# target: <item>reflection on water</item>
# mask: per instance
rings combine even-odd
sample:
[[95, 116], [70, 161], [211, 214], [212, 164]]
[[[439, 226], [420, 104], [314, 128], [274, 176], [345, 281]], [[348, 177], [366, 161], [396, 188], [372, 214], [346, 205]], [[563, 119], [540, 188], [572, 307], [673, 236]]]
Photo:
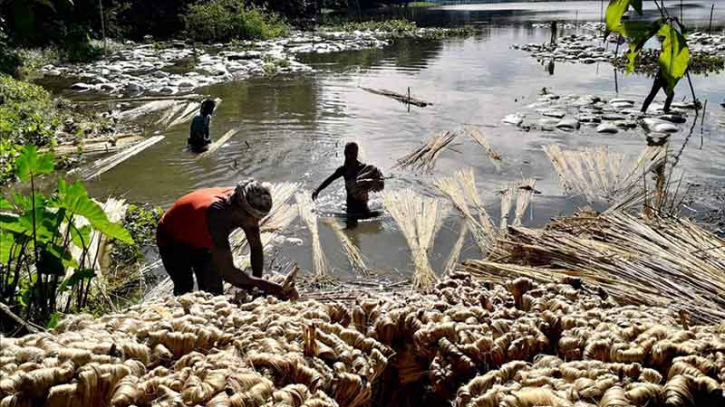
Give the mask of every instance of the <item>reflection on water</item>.
[[[567, 3], [557, 5], [545, 4], [471, 6], [411, 11], [422, 25], [444, 20], [452, 24], [473, 23], [483, 28], [475, 38], [438, 41], [400, 41], [386, 49], [303, 56], [302, 61], [313, 66], [317, 72], [301, 76], [280, 76], [213, 85], [202, 92], [224, 99], [211, 124], [215, 138], [236, 127], [241, 131], [210, 159], [199, 160], [184, 150], [188, 128], [182, 125], [164, 132], [167, 139], [105, 174], [101, 180], [88, 185], [94, 196], [123, 195], [129, 200], [169, 206], [176, 198], [196, 188], [230, 185], [247, 176], [269, 181], [300, 181], [310, 190], [343, 162], [341, 151], [346, 141], [356, 140], [362, 147], [362, 160], [380, 167], [391, 178], [386, 184], [387, 189], [410, 188], [432, 195], [431, 183], [435, 176], [448, 175], [460, 168], [474, 167], [479, 190], [483, 193], [489, 214], [500, 212], [496, 191], [503, 183], [532, 175], [538, 179], [537, 189], [543, 192], [534, 198], [532, 210], [523, 221], [527, 225], [543, 225], [552, 216], [569, 213], [586, 202], [564, 198], [556, 176], [540, 147], [554, 142], [570, 148], [604, 145], [636, 156], [645, 144], [646, 135], [630, 131], [608, 136], [558, 132], [526, 132], [500, 123], [507, 114], [527, 111], [525, 106], [535, 101], [542, 86], [561, 94], [593, 94], [643, 99], [651, 83], [649, 79], [638, 75], [618, 76], [609, 64], [587, 65], [536, 61], [525, 53], [508, 48], [514, 43], [545, 42], [550, 39], [548, 30], [531, 28], [531, 22], [556, 18], [584, 20], [599, 21], [599, 3]], [[725, 97], [725, 76], [719, 75], [692, 78], [699, 97], [710, 101], [709, 113], [683, 152], [680, 164], [692, 180], [725, 180], [725, 138], [722, 125], [723, 115], [719, 104]], [[401, 278], [410, 267], [409, 249], [390, 218], [363, 222], [348, 235], [359, 246], [369, 266], [393, 278]], [[500, 170], [492, 166], [481, 147], [463, 136], [440, 157], [433, 175], [420, 175], [393, 169], [397, 159], [418, 147], [423, 140], [438, 131], [456, 128], [465, 124], [479, 125], [504, 160]], [[336, 274], [353, 279], [345, 253], [331, 228], [325, 223], [320, 225], [321, 241]], [[434, 267], [440, 270], [458, 234], [460, 220], [451, 215], [439, 233], [431, 256]], [[405, 93], [409, 87], [413, 96], [435, 103], [432, 107], [408, 109], [396, 101], [362, 91], [359, 86], [385, 88]], [[318, 201], [322, 212], [341, 212], [345, 198], [343, 182], [333, 184]], [[308, 268], [311, 262], [309, 246], [280, 248], [280, 254]], [[289, 232], [307, 240], [307, 232], [295, 222]], [[680, 133], [672, 138], [672, 148], [679, 150], [687, 135]], [[469, 257], [479, 256], [472, 242], [468, 242], [462, 255]], [[678, 100], [690, 93], [684, 82], [677, 90]], [[372, 208], [381, 208], [379, 200], [373, 199]], [[686, 22], [692, 9], [685, 11]]]

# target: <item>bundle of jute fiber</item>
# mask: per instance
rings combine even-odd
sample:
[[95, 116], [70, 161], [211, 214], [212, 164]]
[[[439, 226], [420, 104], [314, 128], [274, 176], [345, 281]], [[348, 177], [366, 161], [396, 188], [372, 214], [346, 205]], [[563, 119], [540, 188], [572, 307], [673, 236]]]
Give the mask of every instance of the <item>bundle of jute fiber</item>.
[[438, 405], [454, 402], [458, 406], [651, 406], [722, 405], [725, 376], [725, 328], [713, 325], [683, 326], [676, 312], [661, 307], [623, 306], [577, 279], [541, 284], [523, 277], [496, 284], [483, 282], [466, 273], [451, 272], [428, 293], [403, 292], [392, 295], [369, 294], [350, 305], [312, 301], [292, 303], [264, 297], [238, 305], [226, 297], [195, 293], [176, 298], [165, 298], [104, 317], [72, 316], [61, 321], [54, 332], [0, 340], [0, 403], [4, 406], [58, 405], [165, 406], [295, 406]]
[[157, 405], [204, 405], [213, 401], [215, 406], [259, 406], [275, 403], [289, 403], [294, 406], [356, 406], [366, 404], [371, 397], [372, 385], [385, 368], [392, 353], [388, 347], [334, 322], [339, 316], [337, 308], [310, 301], [292, 304], [264, 297], [237, 307], [224, 296], [214, 297], [204, 293], [195, 293], [177, 298], [169, 298], [131, 308], [126, 312], [95, 319], [82, 316], [70, 317], [60, 322], [54, 333], [32, 335], [17, 339], [2, 339], [3, 378], [0, 385], [0, 401], [6, 405], [76, 405], [81, 402], [91, 405], [136, 406]]
[[408, 189], [403, 191], [383, 193], [382, 196], [385, 207], [399, 226], [411, 250], [415, 269], [413, 276], [413, 287], [423, 292], [431, 289], [435, 281], [436, 277], [428, 258], [428, 251], [432, 246], [435, 235], [445, 215], [446, 211], [442, 208], [439, 200], [420, 196], [412, 190]]

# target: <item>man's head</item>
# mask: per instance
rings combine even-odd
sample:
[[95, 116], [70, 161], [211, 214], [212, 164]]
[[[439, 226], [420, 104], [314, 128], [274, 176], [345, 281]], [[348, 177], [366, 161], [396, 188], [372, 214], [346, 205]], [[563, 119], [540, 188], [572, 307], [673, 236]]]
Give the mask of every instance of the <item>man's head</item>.
[[356, 160], [358, 157], [359, 148], [356, 142], [349, 142], [345, 145], [344, 152], [344, 153], [346, 161], [349, 161]]
[[267, 183], [260, 183], [252, 179], [248, 179], [238, 183], [236, 187], [232, 198], [234, 203], [241, 207], [243, 210], [253, 217], [258, 219], [262, 219], [270, 212], [272, 205], [271, 186]]
[[215, 101], [211, 99], [207, 99], [203, 101], [201, 106], [200, 111], [202, 115], [212, 115], [215, 108]]

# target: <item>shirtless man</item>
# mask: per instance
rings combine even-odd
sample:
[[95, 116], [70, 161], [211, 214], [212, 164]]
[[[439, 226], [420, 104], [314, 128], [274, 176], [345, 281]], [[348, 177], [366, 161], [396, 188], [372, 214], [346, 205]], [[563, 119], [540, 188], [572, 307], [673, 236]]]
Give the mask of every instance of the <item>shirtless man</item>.
[[[157, 230], [157, 241], [164, 266], [174, 284], [174, 295], [181, 295], [192, 291], [195, 274], [199, 289], [218, 295], [223, 293], [223, 280], [237, 287], [247, 289], [255, 287], [268, 294], [285, 298], [293, 294], [285, 292], [281, 286], [261, 278], [264, 264], [259, 222], [268, 214], [272, 206], [272, 199], [269, 187], [254, 180], [241, 181], [235, 188], [208, 188], [195, 191], [182, 197], [163, 215]], [[229, 241], [230, 234], [237, 228], [241, 228], [245, 233], [251, 252], [252, 277], [235, 267]]]
[[[355, 143], [351, 142], [345, 145], [344, 153], [345, 157], [344, 165], [340, 167], [315, 190], [312, 195], [312, 199], [316, 200], [320, 192], [337, 179], [343, 177], [345, 181], [347, 196], [346, 202], [347, 206], [346, 210], [348, 217], [360, 219], [370, 217], [374, 215], [368, 208], [368, 197], [367, 190], [381, 190], [383, 185], [382, 174], [375, 167], [361, 163], [358, 159], [359, 146]], [[373, 179], [362, 181], [369, 185], [362, 186], [359, 177], [365, 172], [370, 173]], [[371, 183], [376, 185], [372, 188], [368, 187]]]

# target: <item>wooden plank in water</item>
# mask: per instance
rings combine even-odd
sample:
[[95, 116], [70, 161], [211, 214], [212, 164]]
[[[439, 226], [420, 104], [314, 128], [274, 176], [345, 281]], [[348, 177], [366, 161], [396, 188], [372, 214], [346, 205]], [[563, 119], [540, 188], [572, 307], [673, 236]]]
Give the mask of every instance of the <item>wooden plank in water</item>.
[[155, 136], [126, 150], [118, 153], [110, 157], [104, 158], [95, 162], [89, 167], [81, 172], [81, 178], [86, 181], [97, 177], [146, 149], [164, 139], [166, 136]]
[[397, 100], [402, 103], [407, 104], [411, 104], [420, 107], [426, 107], [434, 104], [415, 98], [392, 91], [385, 89], [375, 89], [371, 88], [361, 87], [361, 89], [371, 93], [379, 95], [384, 96]]
[[198, 155], [197, 160], [208, 158], [210, 156], [230, 139], [238, 133], [239, 129], [232, 129], [226, 133], [219, 139], [210, 145], [205, 152]]

